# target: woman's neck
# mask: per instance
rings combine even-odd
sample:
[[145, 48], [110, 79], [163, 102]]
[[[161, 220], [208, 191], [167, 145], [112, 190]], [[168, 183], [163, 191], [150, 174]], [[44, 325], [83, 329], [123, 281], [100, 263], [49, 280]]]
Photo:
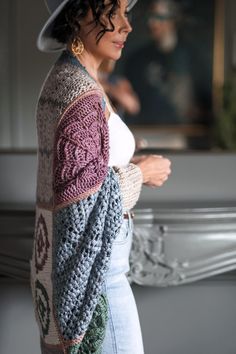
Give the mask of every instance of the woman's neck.
[[79, 55], [74, 54], [69, 45], [68, 49], [71, 53], [80, 63], [86, 70], [93, 79], [97, 82], [99, 82], [99, 74], [98, 76], [99, 67], [101, 64], [102, 60], [100, 60], [96, 58], [88, 52], [85, 50]]
[[109, 102], [109, 99], [107, 95], [101, 82], [101, 79], [99, 70], [102, 60], [101, 61], [96, 61], [94, 57], [84, 50], [82, 54], [80, 55], [75, 55], [71, 49], [71, 47], [68, 47], [67, 49], [86, 71], [90, 77], [94, 80], [102, 92], [107, 102]]

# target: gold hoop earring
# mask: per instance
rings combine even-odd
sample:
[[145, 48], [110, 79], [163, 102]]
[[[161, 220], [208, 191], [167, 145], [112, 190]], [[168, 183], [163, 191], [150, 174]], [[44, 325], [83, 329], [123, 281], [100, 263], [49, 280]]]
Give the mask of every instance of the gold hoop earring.
[[78, 38], [74, 38], [72, 42], [71, 49], [73, 53], [75, 56], [80, 55], [83, 53], [84, 49], [84, 45], [81, 39], [79, 38], [81, 37], [76, 37]]

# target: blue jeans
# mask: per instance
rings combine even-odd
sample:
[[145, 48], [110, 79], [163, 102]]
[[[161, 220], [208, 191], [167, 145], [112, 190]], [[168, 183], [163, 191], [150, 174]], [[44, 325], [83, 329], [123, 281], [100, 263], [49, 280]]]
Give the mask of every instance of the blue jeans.
[[105, 337], [102, 350], [102, 354], [144, 354], [141, 330], [139, 320], [136, 304], [130, 285], [125, 274], [129, 271], [129, 255], [132, 241], [133, 225], [132, 218], [124, 219], [124, 220], [119, 233], [113, 244], [111, 259], [104, 286], [108, 301], [109, 307], [108, 320]]

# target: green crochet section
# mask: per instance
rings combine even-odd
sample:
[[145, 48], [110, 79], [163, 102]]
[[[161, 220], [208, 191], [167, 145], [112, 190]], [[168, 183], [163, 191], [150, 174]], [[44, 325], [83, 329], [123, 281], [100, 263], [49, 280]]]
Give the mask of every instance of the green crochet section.
[[82, 343], [73, 346], [68, 349], [68, 354], [101, 354], [103, 341], [104, 341], [106, 326], [108, 318], [108, 301], [105, 295], [103, 294], [99, 297], [99, 301], [94, 311], [92, 319], [90, 323], [87, 331], [83, 339]]

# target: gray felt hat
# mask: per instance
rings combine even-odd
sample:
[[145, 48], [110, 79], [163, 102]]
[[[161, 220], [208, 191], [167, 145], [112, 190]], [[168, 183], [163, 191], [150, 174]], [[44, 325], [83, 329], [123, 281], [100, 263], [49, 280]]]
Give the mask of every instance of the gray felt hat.
[[[46, 5], [50, 14], [50, 16], [43, 27], [38, 37], [37, 41], [37, 45], [38, 49], [44, 52], [53, 52], [62, 50], [66, 47], [65, 46], [64, 44], [59, 42], [55, 39], [51, 37], [51, 34], [54, 22], [56, 18], [63, 9], [66, 4], [67, 4], [69, 0], [45, 0]], [[128, 0], [128, 10], [129, 10], [134, 6], [137, 1], [138, 0]]]

